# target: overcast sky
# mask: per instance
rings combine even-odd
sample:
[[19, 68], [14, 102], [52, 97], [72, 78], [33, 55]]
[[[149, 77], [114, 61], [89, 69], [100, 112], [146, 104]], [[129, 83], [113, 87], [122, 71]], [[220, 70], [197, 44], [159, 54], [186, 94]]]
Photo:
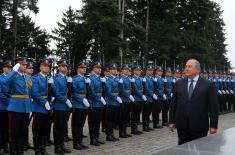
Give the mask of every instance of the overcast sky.
[[[68, 7], [68, 6], [72, 6], [72, 8], [76, 9], [80, 9], [82, 6], [82, 0], [39, 0], [38, 5], [39, 9], [39, 13], [35, 16], [32, 17], [35, 21], [37, 26], [41, 26], [41, 28], [46, 29], [48, 33], [49, 32], [55, 27], [56, 27], [56, 22], [61, 20], [62, 16], [62, 12], [69, 8]], [[234, 7], [235, 5], [235, 0], [213, 0], [219, 3], [224, 11], [223, 13], [223, 17], [226, 25], [225, 28], [226, 35], [227, 41], [226, 39], [226, 44], [228, 44], [227, 49], [228, 51], [227, 56], [231, 62], [232, 66], [235, 67], [235, 15], [235, 11]]]

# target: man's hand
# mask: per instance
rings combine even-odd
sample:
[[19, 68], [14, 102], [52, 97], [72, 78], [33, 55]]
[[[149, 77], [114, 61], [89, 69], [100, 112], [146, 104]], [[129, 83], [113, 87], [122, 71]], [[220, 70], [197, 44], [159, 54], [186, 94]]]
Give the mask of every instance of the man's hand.
[[173, 132], [174, 132], [174, 131], [176, 128], [175, 124], [169, 124], [169, 130]]
[[217, 133], [217, 129], [215, 128], [210, 128], [210, 134], [214, 134]]

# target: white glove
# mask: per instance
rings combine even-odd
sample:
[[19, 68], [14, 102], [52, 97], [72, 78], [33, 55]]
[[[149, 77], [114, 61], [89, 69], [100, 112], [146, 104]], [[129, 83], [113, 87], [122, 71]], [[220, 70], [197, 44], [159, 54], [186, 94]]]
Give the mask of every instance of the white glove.
[[123, 84], [123, 80], [121, 79], [119, 79], [119, 83], [122, 84]]
[[55, 99], [55, 97], [52, 97], [51, 100], [51, 104]]
[[163, 99], [166, 100], [167, 100], [167, 98], [165, 94], [163, 94]]
[[101, 101], [103, 105], [106, 105], [106, 102], [103, 97], [101, 97]]
[[87, 99], [85, 98], [83, 98], [83, 102], [86, 107], [90, 107], [90, 105]]
[[230, 90], [231, 94], [234, 94], [233, 90]]
[[144, 78], [143, 77], [142, 82], [146, 82], [146, 78]]
[[131, 95], [130, 94], [129, 99], [132, 101], [130, 102], [135, 102], [135, 100], [133, 96]]
[[142, 99], [145, 101], [147, 101], [147, 99], [145, 95], [142, 95]]
[[218, 93], [221, 94], [222, 94], [221, 90], [218, 90]]
[[90, 84], [91, 82], [90, 78], [86, 78], [85, 83]]
[[162, 80], [165, 82], [167, 82], [167, 79], [165, 78]]
[[53, 76], [52, 78], [51, 76], [48, 80], [48, 84], [53, 84], [54, 82]]
[[132, 83], [135, 83], [135, 79], [133, 77], [131, 80]]
[[119, 103], [120, 104], [122, 104], [122, 100], [118, 95], [117, 100]]
[[157, 78], [152, 79], [155, 81], [153, 82], [157, 82]]
[[106, 83], [106, 78], [100, 78], [101, 80], [101, 82]]
[[229, 94], [229, 92], [230, 91], [226, 90], [226, 94]]
[[227, 94], [226, 93], [223, 89], [222, 92], [223, 94]]
[[173, 79], [172, 82], [175, 83], [176, 83], [176, 79]]
[[73, 80], [71, 76], [70, 75], [67, 79], [67, 82], [72, 83]]
[[68, 98], [66, 101], [66, 105], [70, 108], [72, 108], [72, 104], [70, 100]]
[[17, 72], [20, 67], [20, 64], [18, 62], [13, 68], [12, 70], [16, 72]]
[[153, 99], [155, 100], [159, 99], [158, 98], [156, 94], [153, 94]]
[[173, 93], [172, 92], [170, 96], [173, 97]]
[[49, 102], [47, 101], [45, 105], [46, 110], [48, 110], [48, 112], [51, 108]]

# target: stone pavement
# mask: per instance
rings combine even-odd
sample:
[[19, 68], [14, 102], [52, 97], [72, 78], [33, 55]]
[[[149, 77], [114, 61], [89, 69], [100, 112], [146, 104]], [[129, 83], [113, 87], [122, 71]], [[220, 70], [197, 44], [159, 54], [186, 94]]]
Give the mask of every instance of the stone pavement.
[[[72, 143], [72, 142], [67, 143], [67, 144], [72, 150], [72, 153], [68, 154], [69, 155], [86, 154], [84, 155], [114, 155], [131, 154], [146, 155], [158, 152], [162, 150], [164, 150], [173, 146], [177, 145], [177, 136], [176, 132], [170, 132], [166, 126], [165, 128], [161, 129], [155, 129], [154, 131], [150, 132], [146, 132], [143, 134], [138, 136], [134, 136], [130, 138], [121, 139], [117, 142], [106, 142], [106, 144], [97, 147], [93, 146], [88, 146], [91, 147], [87, 150], [84, 150], [80, 151], [72, 149]], [[235, 113], [230, 113], [228, 114], [220, 115], [219, 120], [219, 132], [223, 131], [224, 130], [235, 126]], [[54, 146], [49, 146], [51, 147], [47, 147], [47, 149], [48, 153], [53, 154], [54, 154]], [[87, 123], [84, 130], [84, 135], [88, 135], [88, 130]], [[89, 145], [89, 137], [88, 137], [84, 139], [84, 144]], [[32, 155], [35, 153], [32, 151], [28, 151], [24, 154], [28, 155]], [[101, 136], [101, 139], [105, 141], [105, 137], [104, 133], [101, 133], [100, 138]], [[118, 132], [116, 130], [114, 135], [118, 136]], [[70, 138], [71, 136], [71, 130], [69, 129]], [[138, 129], [142, 129], [141, 125]], [[32, 145], [32, 140], [31, 143]]]

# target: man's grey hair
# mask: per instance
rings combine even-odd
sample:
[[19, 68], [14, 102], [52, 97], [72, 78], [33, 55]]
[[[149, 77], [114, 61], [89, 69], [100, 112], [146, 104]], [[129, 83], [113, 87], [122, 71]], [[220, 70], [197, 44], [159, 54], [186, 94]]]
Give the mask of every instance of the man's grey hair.
[[190, 59], [187, 61], [191, 61], [194, 62], [196, 68], [197, 68], [200, 74], [201, 71], [200, 62], [198, 60], [194, 59]]

